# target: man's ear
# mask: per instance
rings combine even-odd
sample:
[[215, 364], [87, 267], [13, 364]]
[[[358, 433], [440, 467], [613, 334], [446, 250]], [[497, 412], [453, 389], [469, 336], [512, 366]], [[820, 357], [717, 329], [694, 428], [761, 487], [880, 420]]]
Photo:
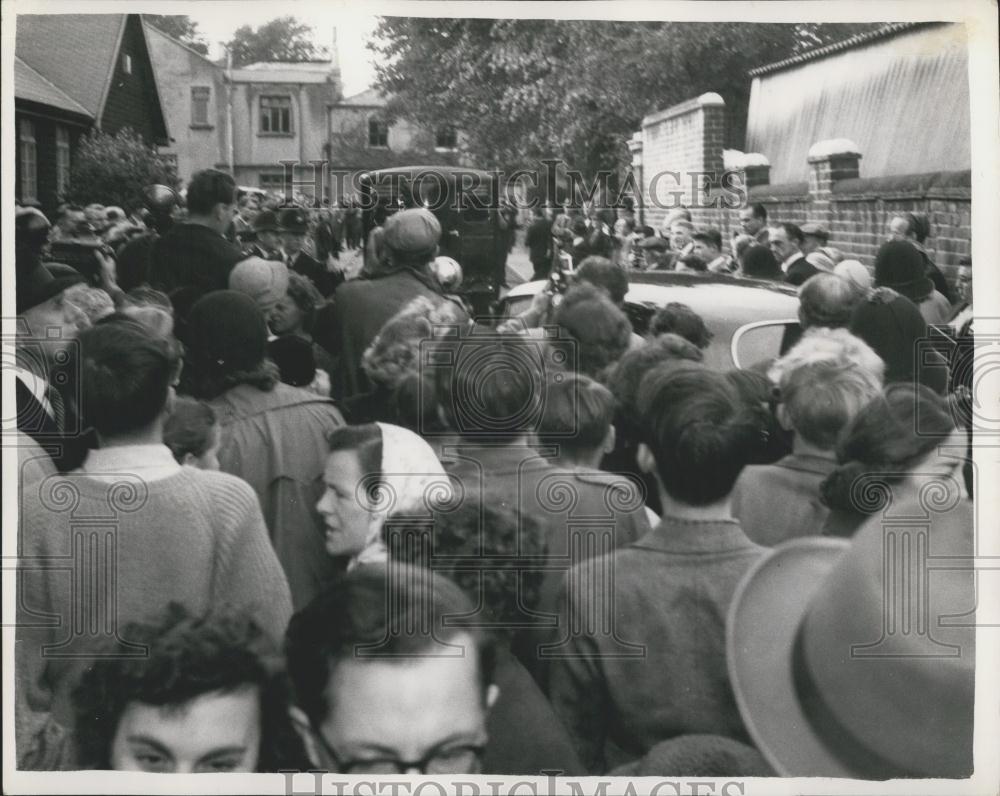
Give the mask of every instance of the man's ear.
[[636, 456], [636, 460], [641, 472], [649, 474], [655, 473], [656, 467], [656, 463], [655, 458], [650, 448], [644, 443], [640, 443], [637, 449]]
[[487, 688], [486, 703], [487, 710], [490, 710], [495, 704], [500, 694], [500, 690], [499, 686], [495, 684], [492, 684]]
[[605, 437], [602, 448], [603, 452], [607, 454], [611, 453], [614, 449], [616, 444], [616, 431], [615, 426], [611, 424]]
[[775, 409], [775, 415], [780, 425], [783, 430], [793, 432], [794, 428], [791, 422], [788, 411], [784, 403], [778, 403]]
[[306, 752], [312, 765], [318, 767], [321, 763], [321, 759], [312, 728], [308, 718], [301, 709], [294, 705], [289, 705], [288, 711], [291, 722], [302, 741]]

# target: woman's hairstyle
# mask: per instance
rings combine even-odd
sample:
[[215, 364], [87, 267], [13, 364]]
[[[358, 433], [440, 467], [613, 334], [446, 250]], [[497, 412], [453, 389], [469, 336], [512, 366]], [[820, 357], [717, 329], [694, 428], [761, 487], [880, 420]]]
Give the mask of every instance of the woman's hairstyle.
[[181, 603], [170, 602], [164, 615], [156, 622], [128, 624], [121, 635], [133, 644], [146, 646], [148, 653], [142, 657], [120, 655], [118, 639], [109, 639], [84, 672], [72, 695], [76, 742], [81, 766], [96, 769], [111, 769], [111, 748], [120, 721], [129, 704], [136, 703], [178, 709], [200, 696], [213, 693], [229, 693], [249, 687], [258, 689], [261, 708], [261, 743], [258, 764], [259, 772], [275, 772], [285, 769], [301, 769], [308, 759], [288, 716], [289, 694], [279, 653], [249, 616], [222, 608], [201, 616], [192, 615]]
[[753, 452], [758, 432], [740, 396], [724, 375], [710, 370], [701, 365], [668, 363], [653, 370], [641, 381], [638, 402], [641, 421], [640, 438], [650, 449], [655, 459], [659, 481], [666, 493], [682, 504], [700, 506], [719, 501], [730, 494], [737, 478]]
[[163, 440], [180, 464], [188, 453], [199, 458], [210, 448], [213, 442], [213, 431], [217, 426], [217, 420], [214, 410], [206, 403], [187, 397], [178, 397], [174, 402], [164, 426]]
[[577, 368], [580, 373], [599, 379], [609, 367], [616, 365], [628, 349], [631, 340], [632, 328], [627, 316], [610, 299], [601, 289], [584, 284], [573, 287], [566, 293], [556, 312], [555, 321], [577, 344]]
[[[432, 524], [392, 523], [386, 526], [386, 542], [390, 558], [429, 569], [454, 581], [475, 604], [483, 606], [482, 620], [509, 634], [530, 620], [525, 613], [538, 607], [545, 570], [538, 564], [545, 559], [547, 548], [543, 529], [535, 518], [519, 513], [515, 507], [498, 498], [492, 500], [488, 491], [480, 497], [466, 499], [455, 508], [434, 513]], [[469, 565], [470, 558], [483, 562], [483, 566]]]
[[638, 412], [636, 402], [640, 383], [645, 375], [655, 366], [668, 361], [701, 363], [703, 356], [702, 351], [693, 343], [673, 333], [663, 333], [639, 347], [629, 350], [623, 355], [608, 382], [610, 388], [618, 403], [620, 413], [634, 418]]
[[707, 327], [702, 317], [687, 305], [679, 302], [670, 302], [664, 307], [657, 310], [652, 319], [650, 327], [652, 335], [657, 336], [666, 333], [673, 333], [691, 342], [700, 349], [704, 349], [708, 347], [713, 337], [712, 333]]
[[316, 312], [324, 301], [323, 297], [310, 279], [293, 271], [288, 271], [288, 279], [287, 296], [294, 302], [304, 317], [304, 327], [307, 331], [312, 332]]
[[898, 482], [915, 466], [933, 451], [956, 428], [946, 400], [924, 385], [893, 383], [860, 410], [843, 431], [836, 449], [839, 466], [821, 483], [821, 496], [824, 503], [831, 508], [865, 514], [881, 509], [883, 502], [869, 499], [876, 484]]
[[803, 327], [815, 327], [846, 328], [861, 297], [850, 281], [833, 273], [818, 273], [806, 280], [799, 289], [799, 317]]
[[775, 257], [768, 247], [754, 243], [749, 246], [744, 253], [741, 262], [743, 276], [748, 278], [777, 280], [783, 276], [780, 266]]
[[384, 324], [379, 333], [363, 354], [361, 367], [372, 382], [392, 389], [408, 378], [420, 372], [422, 347], [435, 336], [435, 331], [441, 326], [458, 324], [458, 318], [452, 302], [435, 302], [426, 297], [421, 296], [414, 299]]
[[380, 485], [383, 453], [382, 434], [380, 427], [375, 423], [341, 426], [326, 435], [330, 453], [353, 452], [358, 457], [360, 472], [365, 480], [366, 492], [373, 503], [378, 503], [375, 495]]

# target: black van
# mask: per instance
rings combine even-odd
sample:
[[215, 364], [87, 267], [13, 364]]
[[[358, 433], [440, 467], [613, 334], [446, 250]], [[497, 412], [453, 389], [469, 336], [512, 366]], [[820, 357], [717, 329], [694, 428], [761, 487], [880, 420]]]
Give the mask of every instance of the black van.
[[500, 213], [500, 182], [496, 174], [468, 168], [441, 166], [409, 166], [365, 172], [360, 178], [363, 230], [366, 243], [372, 228], [385, 222], [387, 217], [401, 209], [425, 207], [435, 214], [442, 227], [440, 254], [455, 259], [463, 269], [463, 281], [458, 291], [472, 306], [477, 314], [488, 313], [491, 303], [498, 298], [507, 253]]

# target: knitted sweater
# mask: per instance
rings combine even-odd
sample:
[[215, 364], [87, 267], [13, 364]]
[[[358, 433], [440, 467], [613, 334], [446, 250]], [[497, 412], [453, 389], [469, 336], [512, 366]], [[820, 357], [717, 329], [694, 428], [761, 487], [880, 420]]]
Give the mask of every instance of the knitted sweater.
[[63, 726], [72, 726], [71, 689], [88, 663], [95, 642], [116, 638], [120, 655], [142, 655], [143, 649], [130, 644], [124, 629], [129, 622], [155, 620], [174, 599], [196, 614], [223, 605], [249, 611], [267, 634], [279, 642], [292, 612], [288, 584], [271, 546], [256, 495], [246, 482], [227, 474], [185, 467], [160, 480], [145, 480], [134, 474], [91, 476], [79, 471], [50, 477], [25, 490], [21, 498], [19, 590], [15, 677], [32, 712], [49, 713]]

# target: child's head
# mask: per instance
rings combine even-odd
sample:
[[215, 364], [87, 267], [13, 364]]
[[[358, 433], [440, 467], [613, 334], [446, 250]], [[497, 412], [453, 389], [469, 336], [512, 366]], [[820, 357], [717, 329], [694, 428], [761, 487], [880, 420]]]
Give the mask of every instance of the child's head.
[[218, 452], [221, 440], [220, 431], [214, 411], [208, 404], [186, 397], [179, 397], [175, 401], [164, 427], [164, 442], [171, 450], [176, 460], [181, 464], [185, 464], [208, 470], [219, 470]]
[[555, 459], [595, 467], [603, 453], [610, 451], [614, 446], [614, 432], [612, 424], [615, 407], [614, 397], [607, 388], [585, 375], [570, 374], [562, 377], [560, 381], [552, 381], [548, 386], [538, 436], [540, 444], [557, 448], [558, 453]]

